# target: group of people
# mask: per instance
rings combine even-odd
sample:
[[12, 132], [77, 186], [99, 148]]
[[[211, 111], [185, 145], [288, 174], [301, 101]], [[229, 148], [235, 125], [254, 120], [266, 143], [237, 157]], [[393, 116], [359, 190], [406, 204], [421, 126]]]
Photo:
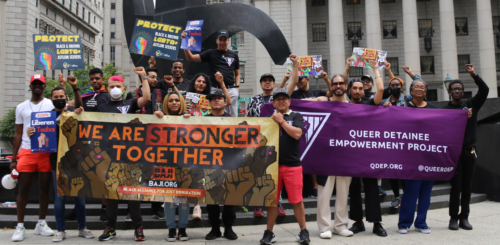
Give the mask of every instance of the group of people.
[[[17, 211], [18, 223], [11, 241], [22, 241], [25, 237], [24, 218], [27, 198], [35, 172], [39, 172], [39, 218], [34, 234], [53, 237], [54, 242], [65, 240], [65, 197], [56, 195], [54, 206], [57, 232], [52, 231], [45, 220], [49, 201], [49, 191], [52, 177], [56, 191], [57, 153], [31, 153], [30, 137], [34, 132], [31, 122], [31, 112], [56, 111], [58, 129], [61, 114], [71, 110], [77, 113], [92, 112], [154, 115], [159, 118], [168, 115], [190, 118], [182, 91], [206, 95], [211, 107], [211, 112], [208, 116], [223, 117], [236, 116], [239, 92], [239, 59], [236, 53], [227, 49], [229, 42], [228, 31], [220, 30], [216, 40], [218, 48], [195, 54], [184, 50], [189, 62], [208, 62], [211, 74], [198, 73], [190, 81], [182, 77], [185, 70], [182, 60], [172, 63], [171, 74], [159, 79], [154, 58], [150, 59], [149, 67], [135, 67], [134, 72], [140, 77], [141, 85], [125, 95], [124, 79], [120, 76], [111, 76], [105, 88], [103, 72], [97, 67], [90, 71], [90, 90], [80, 95], [77, 78], [71, 77], [65, 78], [60, 75], [60, 86], [52, 88], [50, 100], [42, 97], [47, 84], [42, 74], [34, 74], [30, 80], [31, 98], [16, 107], [16, 128], [11, 168], [19, 172]], [[328, 91], [313, 90], [308, 88], [309, 77], [298, 76], [298, 56], [291, 54], [290, 59], [293, 64], [292, 74], [287, 74], [279, 87], [275, 91], [275, 77], [269, 73], [263, 74], [259, 80], [263, 93], [252, 97], [246, 112], [248, 117], [260, 117], [261, 106], [267, 103], [273, 103], [276, 112], [270, 117], [280, 126], [279, 142], [278, 194], [285, 187], [300, 229], [297, 239], [301, 244], [310, 244], [309, 233], [306, 227], [305, 211], [303, 201], [303, 176], [300, 155], [300, 140], [304, 130], [304, 119], [301, 114], [290, 110], [291, 99], [302, 99], [314, 101], [335, 101], [376, 106], [402, 106], [418, 108], [437, 108], [425, 100], [428, 86], [419, 76], [412, 73], [409, 67], [402, 67], [412, 78], [409, 94], [404, 97], [404, 81], [390, 73], [390, 64], [386, 62], [386, 69], [389, 74], [389, 86], [386, 90], [381, 75], [373, 59], [374, 79], [368, 75], [348, 81], [350, 58], [342, 75], [334, 75], [330, 80], [324, 71], [321, 75], [329, 87]], [[379, 191], [379, 185], [376, 178], [361, 178], [345, 176], [318, 176], [313, 177], [317, 190], [317, 221], [321, 239], [329, 239], [334, 234], [348, 237], [364, 230], [361, 188], [363, 182], [365, 197], [366, 221], [373, 223], [373, 233], [379, 236], [388, 236], [382, 225]], [[472, 99], [462, 99], [464, 92], [464, 84], [458, 80], [451, 82], [448, 89], [452, 99], [445, 109], [468, 109], [469, 115], [463, 147], [456, 174], [451, 180], [452, 188], [450, 196], [450, 229], [473, 229], [468, 222], [472, 175], [475, 159], [477, 115], [488, 94], [488, 88], [484, 82], [474, 71], [473, 65], [465, 65], [480, 90]], [[405, 234], [413, 223], [416, 230], [423, 233], [431, 233], [426, 223], [426, 214], [429, 207], [433, 181], [405, 180], [390, 180], [395, 192], [395, 196], [399, 198], [399, 182], [403, 184], [404, 194], [394, 207], [399, 207], [400, 201], [399, 232]], [[186, 230], [188, 224], [190, 205], [187, 201], [179, 204], [152, 202], [154, 218], [165, 219], [168, 229], [167, 241], [189, 240]], [[239, 238], [232, 228], [236, 217], [236, 206], [226, 205], [222, 206], [222, 221], [225, 232], [221, 232], [221, 207], [217, 205], [207, 205], [208, 218], [212, 228], [204, 239], [212, 240], [223, 236], [231, 241]], [[103, 242], [117, 237], [116, 224], [118, 212], [118, 200], [108, 199], [103, 201], [103, 213], [100, 218], [106, 221], [106, 226], [99, 240]], [[140, 201], [128, 201], [128, 217], [133, 223], [135, 241], [145, 241]], [[283, 207], [267, 207], [267, 226], [260, 244], [270, 244], [278, 240], [272, 231], [277, 215], [284, 215]], [[78, 236], [89, 238], [95, 237], [86, 226], [85, 201], [83, 197], [74, 197], [79, 230]], [[336, 191], [335, 216], [332, 224], [330, 202], [334, 187]], [[74, 92], [74, 100], [69, 101], [64, 85], [67, 80]], [[195, 203], [193, 219], [201, 219], [201, 207]], [[369, 92], [375, 83], [377, 88], [375, 93]], [[355, 222], [348, 230], [349, 218]], [[418, 203], [417, 217], [414, 221], [417, 199]], [[175, 221], [176, 208], [179, 216], [179, 222]], [[257, 211], [262, 215], [262, 207], [256, 207]], [[350, 196], [350, 213], [347, 205]], [[291, 76], [292, 81], [286, 85]]]

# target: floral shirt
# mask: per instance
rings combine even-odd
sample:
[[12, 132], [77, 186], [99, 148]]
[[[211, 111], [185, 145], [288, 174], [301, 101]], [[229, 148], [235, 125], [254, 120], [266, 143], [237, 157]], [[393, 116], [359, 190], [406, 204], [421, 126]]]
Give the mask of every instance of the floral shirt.
[[[264, 94], [258, 94], [260, 95], [253, 96], [247, 107], [247, 115], [251, 117], [260, 117], [261, 106], [265, 104], [265, 96], [262, 95]], [[266, 102], [273, 102], [273, 98], [270, 94], [269, 101]]]

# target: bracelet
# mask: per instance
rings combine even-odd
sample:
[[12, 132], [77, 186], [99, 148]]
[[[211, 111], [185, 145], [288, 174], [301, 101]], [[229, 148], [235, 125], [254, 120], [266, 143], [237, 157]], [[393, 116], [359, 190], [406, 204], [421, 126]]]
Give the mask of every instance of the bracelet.
[[73, 89], [73, 92], [76, 92], [80, 90], [79, 88], [75, 88], [77, 89]]
[[379, 77], [381, 78], [381, 76], [380, 76], [376, 76], [375, 79], [377, 79]]
[[281, 125], [286, 122], [284, 119], [278, 124]]

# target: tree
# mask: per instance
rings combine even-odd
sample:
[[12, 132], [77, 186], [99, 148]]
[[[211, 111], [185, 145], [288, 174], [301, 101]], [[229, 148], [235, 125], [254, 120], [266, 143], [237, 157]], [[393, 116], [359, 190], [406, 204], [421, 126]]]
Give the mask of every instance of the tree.
[[6, 115], [0, 120], [0, 132], [1, 136], [7, 139], [12, 143], [13, 142], [13, 138], [15, 131], [15, 107], [14, 109], [10, 109]]

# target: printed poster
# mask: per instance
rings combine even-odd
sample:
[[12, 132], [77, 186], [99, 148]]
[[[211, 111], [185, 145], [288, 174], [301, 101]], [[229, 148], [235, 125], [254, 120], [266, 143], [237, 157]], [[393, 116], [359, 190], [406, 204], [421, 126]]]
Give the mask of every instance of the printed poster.
[[182, 31], [182, 27], [151, 21], [139, 19], [136, 19], [136, 23], [133, 32], [131, 45], [128, 52], [143, 55], [172, 60], [176, 60], [179, 49], [179, 45]]
[[[322, 66], [322, 56], [320, 55], [312, 55], [310, 56], [302, 56], [298, 57], [298, 70], [299, 76], [316, 76], [317, 74], [319, 77], [324, 70]], [[293, 66], [292, 62], [288, 57], [287, 60], [287, 71], [291, 73], [292, 71]]]
[[57, 142], [56, 125], [56, 111], [50, 111], [48, 112], [32, 112], [31, 117], [31, 126], [35, 128], [35, 133], [31, 137], [31, 153], [38, 153], [57, 152], [57, 148], [58, 146]]
[[357, 47], [353, 49], [353, 50], [351, 66], [367, 68], [372, 68], [369, 63], [370, 58], [371, 59], [376, 59], [376, 60], [378, 64], [378, 69], [385, 69], [385, 65], [384, 63], [386, 60], [387, 56], [387, 52], [385, 51], [373, 49], [363, 48]]
[[202, 40], [202, 32], [203, 20], [195, 20], [193, 21], [188, 21], [185, 31], [186, 31], [186, 38], [183, 39], [181, 43], [181, 49], [201, 52]]
[[68, 69], [84, 69], [84, 62], [82, 50], [81, 40], [79, 35], [59, 35], [33, 34], [33, 42], [35, 66], [34, 70], [45, 70]]

